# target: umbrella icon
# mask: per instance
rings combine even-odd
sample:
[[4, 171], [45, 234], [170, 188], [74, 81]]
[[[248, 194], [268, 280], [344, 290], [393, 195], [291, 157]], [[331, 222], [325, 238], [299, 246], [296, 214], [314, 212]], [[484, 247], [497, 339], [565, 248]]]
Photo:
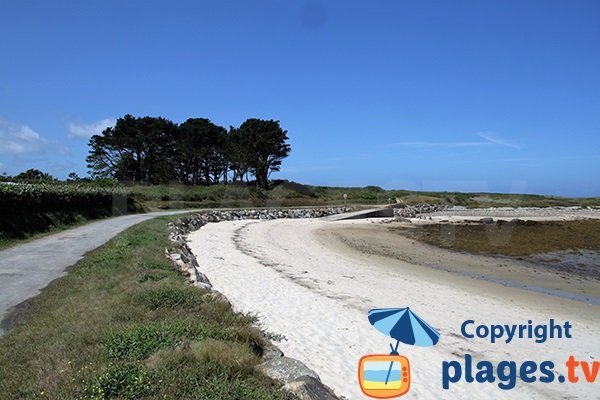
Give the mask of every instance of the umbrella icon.
[[[390, 355], [399, 355], [397, 351], [400, 342], [411, 345], [422, 346], [434, 346], [439, 340], [440, 335], [439, 332], [418, 316], [408, 308], [396, 308], [374, 309], [370, 310], [368, 314], [369, 322], [378, 330], [396, 340], [395, 346], [390, 344], [391, 351]], [[387, 385], [393, 364], [393, 360], [389, 367], [385, 383]]]

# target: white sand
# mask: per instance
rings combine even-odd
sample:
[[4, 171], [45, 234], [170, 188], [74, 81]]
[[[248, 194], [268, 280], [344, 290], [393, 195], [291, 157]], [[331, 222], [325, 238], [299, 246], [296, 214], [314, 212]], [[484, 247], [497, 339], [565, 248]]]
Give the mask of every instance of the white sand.
[[[333, 244], [322, 231], [331, 226], [365, 224], [369, 221], [329, 222], [318, 220], [275, 220], [267, 222], [241, 221], [210, 224], [189, 235], [190, 245], [201, 267], [216, 289], [224, 293], [233, 303], [236, 310], [257, 314], [265, 329], [288, 338], [278, 344], [287, 356], [299, 359], [316, 371], [335, 392], [350, 399], [363, 399], [357, 380], [357, 365], [361, 356], [374, 353], [388, 353], [391, 340], [369, 325], [367, 313], [370, 308], [409, 307], [441, 332], [440, 343], [436, 347], [425, 348], [400, 345], [399, 352], [411, 360], [412, 382], [409, 397], [414, 398], [489, 399], [598, 398], [597, 384], [541, 383], [526, 384], [518, 380], [516, 388], [506, 391], [499, 389], [496, 383], [466, 383], [463, 379], [446, 390], [442, 390], [442, 361], [459, 360], [466, 354], [471, 354], [475, 361], [488, 360], [496, 364], [503, 360], [553, 361], [558, 372], [567, 375], [564, 363], [570, 354], [587, 361], [600, 355], [600, 307], [510, 288], [413, 265], [406, 262], [360, 253]], [[492, 344], [483, 339], [466, 339], [460, 335], [460, 326], [467, 318], [483, 324], [526, 324], [529, 319], [535, 324], [547, 323], [552, 317], [559, 323], [571, 321], [573, 339], [549, 339], [545, 344], [536, 344], [533, 339], [516, 339], [509, 344], [500, 343]]]

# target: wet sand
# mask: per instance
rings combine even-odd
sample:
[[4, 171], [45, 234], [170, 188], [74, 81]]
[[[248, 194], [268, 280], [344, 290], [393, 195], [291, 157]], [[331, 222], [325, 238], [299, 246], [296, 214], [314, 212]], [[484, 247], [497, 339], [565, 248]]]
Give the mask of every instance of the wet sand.
[[[577, 273], [571, 273], [567, 264], [563, 263], [563, 269], [548, 267], [547, 262], [551, 256], [523, 257], [489, 256], [449, 250], [426, 244], [402, 234], [412, 228], [414, 223], [393, 222], [384, 224], [372, 219], [371, 223], [349, 224], [332, 226], [320, 232], [322, 239], [328, 242], [328, 246], [343, 251], [344, 246], [358, 253], [364, 253], [406, 262], [418, 267], [415, 273], [431, 270], [450, 272], [457, 276], [496, 283], [502, 286], [506, 286], [544, 293], [573, 300], [600, 305], [600, 280]], [[445, 228], [449, 236], [453, 234], [452, 225], [442, 225], [440, 234], [444, 235]], [[560, 258], [565, 258], [565, 254], [560, 254]], [[559, 255], [555, 253], [554, 258], [558, 259]], [[544, 263], [539, 258], [545, 259]]]

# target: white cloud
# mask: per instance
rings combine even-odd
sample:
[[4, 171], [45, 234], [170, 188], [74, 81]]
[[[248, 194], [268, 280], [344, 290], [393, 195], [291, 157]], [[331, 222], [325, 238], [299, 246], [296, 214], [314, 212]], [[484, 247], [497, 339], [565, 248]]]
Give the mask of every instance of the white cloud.
[[486, 140], [488, 142], [493, 144], [498, 145], [509, 147], [517, 149], [522, 149], [523, 147], [522, 145], [511, 142], [500, 138], [495, 134], [492, 132], [478, 132], [477, 135], [482, 138]]
[[101, 134], [103, 130], [109, 127], [113, 127], [116, 123], [116, 119], [112, 118], [107, 118], [90, 124], [78, 123], [74, 123], [72, 122], [67, 124], [68, 134], [69, 137], [79, 137], [88, 138], [94, 135]]
[[29, 126], [13, 124], [0, 120], [0, 154], [5, 155], [21, 155], [39, 153], [44, 152], [49, 142], [36, 132], [32, 130]]
[[478, 132], [476, 135], [485, 140], [471, 141], [443, 142], [435, 141], [423, 141], [401, 142], [392, 143], [393, 145], [420, 148], [429, 148], [433, 147], [450, 148], [473, 147], [496, 146], [502, 146], [517, 149], [522, 149], [523, 146], [500, 138], [492, 132]]
[[415, 147], [419, 148], [438, 147], [468, 147], [483, 146], [492, 145], [493, 143], [485, 141], [463, 142], [434, 142], [420, 141], [418, 142], [401, 142], [393, 143], [393, 145], [400, 146]]

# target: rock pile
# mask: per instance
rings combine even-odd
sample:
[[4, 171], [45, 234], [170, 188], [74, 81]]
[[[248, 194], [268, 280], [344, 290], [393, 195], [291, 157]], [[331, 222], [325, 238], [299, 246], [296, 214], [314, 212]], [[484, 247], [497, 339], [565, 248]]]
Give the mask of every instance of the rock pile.
[[[168, 223], [169, 237], [174, 246], [166, 250], [167, 257], [174, 261], [181, 271], [195, 286], [210, 291], [205, 295], [214, 300], [232, 305], [223, 294], [213, 289], [208, 277], [201, 271], [196, 258], [187, 244], [185, 234], [197, 230], [209, 223], [214, 223], [222, 221], [245, 220], [249, 219], [260, 220], [268, 220], [286, 218], [318, 218], [350, 211], [350, 207], [330, 208], [282, 209], [215, 211], [209, 211], [178, 219], [173, 223]], [[299, 361], [284, 356], [283, 352], [272, 343], [264, 336], [265, 341], [269, 343], [262, 356], [263, 361], [257, 368], [266, 375], [282, 384], [284, 389], [292, 393], [301, 400], [339, 400], [332, 390], [321, 382], [317, 374]]]
[[419, 205], [407, 206], [399, 208], [394, 208], [394, 216], [398, 217], [407, 218], [416, 218], [424, 214], [428, 214], [436, 212], [440, 212], [446, 210], [447, 206], [438, 205], [432, 204], [417, 204]]
[[600, 218], [600, 209], [587, 207], [546, 207], [542, 208], [532, 207], [519, 207], [515, 208], [511, 207], [468, 208], [455, 206], [436, 211], [431, 215], [436, 216], [486, 217], [499, 218], [518, 218], [541, 217], [565, 217], [574, 216], [584, 218]]

